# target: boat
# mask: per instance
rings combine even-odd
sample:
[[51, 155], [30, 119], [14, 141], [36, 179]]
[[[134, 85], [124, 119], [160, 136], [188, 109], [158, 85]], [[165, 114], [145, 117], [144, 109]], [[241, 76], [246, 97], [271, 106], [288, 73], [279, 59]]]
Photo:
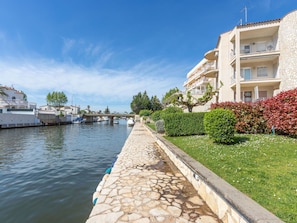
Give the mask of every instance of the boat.
[[85, 122], [85, 118], [84, 120], [82, 117], [78, 117], [71, 122], [74, 124], [79, 124]]
[[128, 118], [127, 125], [128, 126], [130, 127], [134, 126], [135, 122], [134, 123], [134, 119], [130, 118], [129, 120]]

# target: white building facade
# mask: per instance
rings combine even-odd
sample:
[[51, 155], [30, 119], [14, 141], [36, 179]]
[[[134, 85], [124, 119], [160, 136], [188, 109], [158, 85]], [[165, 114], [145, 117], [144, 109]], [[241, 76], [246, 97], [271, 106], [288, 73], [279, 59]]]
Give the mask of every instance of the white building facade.
[[297, 87], [297, 20], [297, 11], [294, 11], [279, 19], [236, 26], [230, 31], [223, 33], [219, 36], [216, 48], [205, 53], [204, 57], [187, 75], [187, 80], [184, 84], [186, 91], [191, 91], [194, 96], [204, 95], [205, 87], [208, 83], [215, 87], [219, 87], [221, 81], [224, 85], [220, 88], [219, 93], [213, 100], [203, 107], [197, 107], [192, 111], [207, 111], [212, 102], [224, 102], [228, 101], [235, 102], [251, 102], [268, 98], [273, 96], [282, 91], [292, 89]]

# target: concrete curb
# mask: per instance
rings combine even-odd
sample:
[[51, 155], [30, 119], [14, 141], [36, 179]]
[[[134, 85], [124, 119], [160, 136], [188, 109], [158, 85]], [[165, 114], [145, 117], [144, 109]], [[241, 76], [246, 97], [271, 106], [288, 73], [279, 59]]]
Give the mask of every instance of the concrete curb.
[[212, 210], [223, 222], [236, 222], [241, 223], [245, 222], [266, 223], [282, 223], [283, 221], [267, 210], [250, 198], [238, 190], [198, 162], [189, 156], [184, 152], [161, 136], [161, 135], [154, 132], [149, 128], [145, 126], [155, 139], [158, 144], [177, 167], [193, 185], [198, 192], [198, 194], [202, 197]]

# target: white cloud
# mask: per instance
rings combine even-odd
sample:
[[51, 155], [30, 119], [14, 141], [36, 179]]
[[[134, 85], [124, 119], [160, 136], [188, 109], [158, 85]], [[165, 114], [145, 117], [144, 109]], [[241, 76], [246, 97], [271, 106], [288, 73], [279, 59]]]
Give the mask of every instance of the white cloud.
[[[182, 86], [185, 76], [185, 67], [181, 65], [172, 65], [160, 62], [153, 61], [147, 61], [137, 64], [130, 68], [125, 70], [115, 69], [105, 69], [97, 65], [90, 67], [84, 67], [68, 62], [61, 63], [53, 60], [43, 59], [29, 59], [25, 60], [17, 59], [12, 60], [0, 60], [1, 77], [0, 84], [9, 86], [13, 85], [17, 90], [22, 90], [27, 94], [29, 101], [37, 102], [39, 106], [45, 104], [45, 98], [48, 92], [57, 91], [62, 91], [67, 95], [69, 103], [74, 99], [75, 103], [83, 106], [88, 105], [95, 106], [100, 104], [104, 105], [115, 104], [126, 104], [125, 111], [129, 107], [132, 97], [138, 93], [146, 90], [149, 96], [157, 95], [160, 99], [170, 88]], [[70, 50], [72, 42], [71, 40], [68, 45]]]

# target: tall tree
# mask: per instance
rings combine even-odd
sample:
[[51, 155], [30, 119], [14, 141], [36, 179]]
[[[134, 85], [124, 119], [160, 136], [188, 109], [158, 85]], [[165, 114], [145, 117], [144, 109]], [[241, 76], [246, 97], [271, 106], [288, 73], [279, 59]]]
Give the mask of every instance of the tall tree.
[[109, 111], [108, 105], [107, 107], [104, 111], [104, 114], [110, 114], [110, 109]]
[[65, 105], [68, 101], [67, 96], [63, 93], [65, 92], [57, 92], [53, 91], [55, 92], [49, 93], [47, 95], [46, 100], [48, 105], [51, 105], [55, 107], [61, 107]]
[[133, 96], [133, 99], [130, 105], [131, 109], [134, 113], [139, 114], [140, 110], [149, 109], [150, 109], [150, 100], [145, 90], [144, 93], [139, 92], [137, 95]]
[[162, 110], [163, 108], [162, 104], [158, 98], [156, 97], [158, 96], [152, 96], [150, 102], [150, 109], [153, 111]]

